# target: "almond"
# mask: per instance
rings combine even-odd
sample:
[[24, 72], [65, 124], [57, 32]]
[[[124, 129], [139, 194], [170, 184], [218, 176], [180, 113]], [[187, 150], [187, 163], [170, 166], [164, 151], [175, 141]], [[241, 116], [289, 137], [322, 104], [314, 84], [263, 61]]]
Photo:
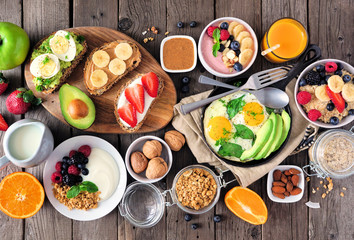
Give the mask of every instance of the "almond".
[[286, 176], [290, 176], [292, 174], [288, 171], [290, 170], [285, 170], [284, 173]]
[[284, 187], [274, 186], [273, 188], [272, 186], [272, 191], [275, 193], [284, 193], [285, 192], [285, 188]]
[[281, 174], [281, 179], [280, 179], [283, 183], [287, 183], [288, 182], [287, 177], [283, 174]]
[[[294, 187], [292, 191], [289, 193], [292, 195], [297, 195], [301, 193], [302, 191], [302, 189], [297, 187]], [[298, 175], [293, 175], [296, 176]]]
[[272, 185], [275, 186], [285, 187], [285, 184], [283, 182], [279, 181], [274, 181]]
[[296, 175], [302, 173], [298, 170], [294, 168], [290, 168], [292, 169], [289, 169], [289, 172], [294, 175]]
[[281, 177], [282, 174], [280, 170], [275, 170], [273, 173], [273, 177], [274, 181], [278, 181], [282, 178]]
[[290, 196], [290, 192], [287, 191], [283, 194], [286, 196]]
[[286, 184], [286, 188], [287, 192], [291, 192], [293, 189], [293, 185], [290, 181]]
[[290, 181], [291, 181], [291, 176], [287, 176], [287, 180]]
[[291, 183], [292, 182], [294, 186], [298, 186], [299, 180], [299, 176], [297, 175], [293, 175], [291, 179]]
[[277, 193], [273, 192], [273, 194], [274, 196], [279, 198], [284, 199], [285, 197], [283, 193]]

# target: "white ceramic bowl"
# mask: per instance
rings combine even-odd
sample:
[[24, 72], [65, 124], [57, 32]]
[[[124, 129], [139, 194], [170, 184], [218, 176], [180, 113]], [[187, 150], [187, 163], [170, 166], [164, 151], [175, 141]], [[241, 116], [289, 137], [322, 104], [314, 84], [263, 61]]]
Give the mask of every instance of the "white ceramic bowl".
[[[195, 40], [191, 37], [186, 35], [173, 35], [175, 36], [170, 36], [163, 39], [160, 45], [160, 59], [161, 67], [162, 67], [164, 71], [172, 73], [178, 73], [189, 72], [193, 70], [196, 66], [197, 62], [197, 48]], [[163, 59], [163, 48], [166, 42], [167, 41], [174, 38], [183, 38], [191, 40], [193, 44], [194, 54], [194, 59], [192, 67], [187, 69], [177, 70], [168, 69], [164, 64]]]
[[297, 106], [298, 109], [305, 119], [317, 126], [325, 128], [338, 128], [346, 125], [350, 123], [354, 120], [354, 116], [353, 115], [349, 115], [342, 119], [337, 125], [333, 125], [329, 123], [325, 123], [321, 121], [317, 120], [318, 121], [312, 121], [307, 117], [307, 113], [303, 110], [302, 106], [297, 102], [296, 97], [297, 94], [299, 90], [299, 83], [300, 79], [306, 76], [306, 74], [316, 66], [320, 64], [324, 64], [327, 62], [338, 62], [342, 64], [344, 68], [345, 69], [349, 71], [350, 73], [354, 73], [354, 67], [347, 63], [341, 60], [335, 59], [324, 59], [316, 62], [310, 65], [302, 71], [300, 75], [297, 80], [294, 91], [295, 102]]
[[[173, 158], [171, 150], [165, 141], [155, 136], [144, 136], [137, 139], [132, 143], [131, 144], [128, 149], [125, 156], [125, 164], [128, 171], [131, 176], [136, 180], [140, 182], [147, 183], [153, 183], [157, 182], [162, 179], [167, 175], [171, 168], [173, 160]], [[155, 140], [159, 141], [162, 145], [162, 152], [160, 157], [164, 159], [166, 161], [168, 168], [167, 172], [160, 178], [154, 179], [148, 179], [145, 174], [146, 171], [141, 172], [143, 173], [138, 174], [134, 172], [131, 166], [130, 161], [130, 157], [132, 153], [137, 151], [142, 152], [142, 149], [145, 142], [151, 140]]]
[[[127, 174], [123, 160], [117, 149], [108, 142], [95, 136], [83, 135], [84, 136], [79, 136], [68, 139], [57, 146], [47, 160], [43, 172], [43, 181], [46, 195], [53, 207], [62, 214], [67, 217], [75, 220], [84, 221], [96, 220], [110, 213], [118, 204], [122, 198], [126, 187], [127, 179]], [[94, 209], [84, 210], [73, 209], [69, 210], [65, 205], [61, 203], [54, 197], [52, 189], [53, 189], [51, 178], [52, 173], [56, 171], [55, 168], [56, 162], [61, 160], [64, 156], [67, 156], [70, 150], [77, 149], [83, 145], [88, 145], [92, 148], [94, 147], [103, 149], [109, 153], [113, 158], [116, 161], [119, 172], [118, 186], [112, 195], [107, 199], [98, 203], [98, 207]]]
[[[305, 179], [304, 178], [304, 174], [301, 168], [297, 166], [293, 165], [279, 165], [273, 169], [268, 173], [267, 184], [267, 192], [268, 196], [272, 201], [280, 203], [293, 203], [299, 201], [303, 197], [304, 191], [304, 183]], [[299, 182], [298, 187], [302, 189], [301, 193], [297, 195], [291, 195], [282, 199], [274, 196], [271, 189], [272, 188], [273, 178], [273, 173], [275, 170], [286, 171], [284, 170], [289, 170], [290, 168], [294, 168], [300, 171], [302, 173], [298, 174], [299, 178]]]
[[[198, 53], [199, 59], [206, 70], [212, 74], [218, 77], [227, 78], [231, 78], [242, 74], [248, 70], [251, 67], [255, 60], [258, 53], [258, 42], [257, 37], [254, 31], [249, 25], [249, 24], [242, 20], [238, 18], [230, 17], [223, 17], [214, 20], [207, 25], [203, 30], [200, 36], [198, 44]], [[243, 70], [239, 72], [231, 73], [230, 74], [220, 73], [215, 70], [210, 66], [207, 63], [204, 59], [202, 52], [201, 46], [203, 35], [206, 34], [207, 28], [212, 25], [216, 23], [223, 21], [234, 21], [238, 22], [244, 26], [250, 33], [254, 41], [254, 54], [251, 60], [245, 69], [244, 67]]]

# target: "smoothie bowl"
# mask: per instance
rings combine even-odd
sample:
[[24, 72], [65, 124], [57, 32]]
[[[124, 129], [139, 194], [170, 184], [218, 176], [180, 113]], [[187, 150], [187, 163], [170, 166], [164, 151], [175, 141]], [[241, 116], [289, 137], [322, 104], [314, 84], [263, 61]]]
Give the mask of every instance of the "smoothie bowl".
[[237, 76], [247, 71], [256, 59], [258, 48], [257, 38], [252, 28], [247, 23], [240, 19], [229, 17], [225, 17], [223, 18], [218, 18], [207, 25], [202, 32], [199, 39], [198, 50], [199, 59], [207, 71], [218, 77], [229, 78]]

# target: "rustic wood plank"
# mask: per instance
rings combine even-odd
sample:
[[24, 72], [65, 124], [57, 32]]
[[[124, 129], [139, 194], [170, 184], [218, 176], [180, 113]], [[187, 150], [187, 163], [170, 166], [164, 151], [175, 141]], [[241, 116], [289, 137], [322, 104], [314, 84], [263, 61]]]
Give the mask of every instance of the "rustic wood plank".
[[[23, 9], [26, 9], [23, 13], [24, 29], [28, 32], [32, 46], [43, 37], [54, 31], [69, 27], [69, 0], [61, 1], [60, 3], [52, 0], [44, 2], [38, 0], [34, 1], [23, 1]], [[48, 201], [45, 201], [43, 208], [33, 217], [26, 220], [25, 239], [51, 239], [53, 236], [59, 239], [71, 239], [72, 233], [72, 221], [62, 215], [54, 209]], [[33, 118], [41, 121], [48, 125], [55, 137], [55, 145], [57, 145], [61, 142], [70, 137], [70, 129], [59, 121], [54, 118], [42, 107], [39, 107], [25, 114], [25, 118]], [[44, 162], [39, 166], [25, 170], [33, 174], [41, 181], [44, 166]]]
[[[8, 88], [5, 93], [0, 96], [0, 112], [9, 126], [16, 121], [21, 119], [21, 115], [14, 115], [8, 112], [5, 103], [7, 96], [18, 87], [22, 85], [21, 72], [21, 66], [20, 66], [12, 70], [3, 71], [4, 76], [7, 77], [10, 82]], [[0, 215], [0, 239], [23, 239], [24, 233], [24, 220], [19, 220], [11, 218], [1, 212]], [[14, 23], [21, 27], [22, 25], [21, 15], [22, 7], [21, 1], [5, 0], [0, 2], [0, 9], [2, 9], [2, 12], [0, 16], [0, 21], [5, 21]], [[22, 169], [12, 164], [10, 164], [0, 171], [0, 181], [6, 176], [11, 173], [18, 171], [22, 171]], [[2, 143], [5, 132], [0, 132], [0, 138]], [[0, 149], [0, 156], [5, 155], [2, 146]]]

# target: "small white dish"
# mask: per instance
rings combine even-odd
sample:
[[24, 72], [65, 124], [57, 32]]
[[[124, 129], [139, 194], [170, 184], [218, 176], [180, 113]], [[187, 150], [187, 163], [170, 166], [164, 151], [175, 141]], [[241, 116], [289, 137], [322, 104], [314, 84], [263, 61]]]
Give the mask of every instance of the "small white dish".
[[[159, 181], [165, 177], [169, 172], [171, 168], [173, 160], [173, 158], [171, 150], [165, 141], [155, 136], [144, 136], [137, 139], [132, 143], [131, 144], [128, 149], [125, 156], [125, 164], [128, 171], [131, 176], [136, 180], [140, 182], [147, 183], [154, 183]], [[134, 172], [131, 166], [130, 161], [130, 157], [132, 153], [137, 151], [142, 152], [142, 149], [145, 142], [151, 140], [155, 140], [159, 141], [162, 145], [162, 152], [160, 157], [164, 159], [167, 164], [168, 168], [167, 172], [161, 178], [153, 179], [148, 179], [145, 174], [146, 171], [141, 172], [143, 173], [138, 174]]]
[[[189, 72], [193, 70], [196, 66], [197, 62], [197, 47], [194, 38], [186, 35], [173, 35], [175, 36], [170, 36], [163, 39], [160, 45], [160, 59], [161, 67], [162, 67], [164, 71], [172, 73], [180, 73]], [[175, 70], [169, 69], [164, 65], [163, 56], [163, 48], [165, 44], [168, 40], [174, 39], [175, 38], [183, 38], [191, 40], [193, 44], [194, 52], [194, 61], [192, 67], [187, 69]]]
[[[65, 216], [74, 220], [85, 221], [89, 221], [98, 219], [110, 213], [119, 203], [123, 196], [126, 187], [127, 179], [127, 174], [123, 160], [117, 149], [108, 142], [100, 138], [93, 136], [85, 135], [83, 136], [79, 136], [68, 139], [55, 148], [55, 149], [49, 157], [45, 165], [43, 173], [43, 182], [47, 198], [56, 210]], [[52, 189], [53, 189], [51, 178], [52, 173], [55, 172], [55, 166], [56, 162], [61, 160], [65, 156], [67, 156], [70, 151], [78, 148], [83, 145], [88, 145], [92, 148], [100, 148], [108, 152], [116, 162], [119, 170], [119, 178], [118, 185], [114, 193], [106, 200], [98, 203], [98, 207], [94, 209], [84, 210], [73, 209], [69, 210], [65, 205], [61, 203], [54, 197]]]
[[[212, 74], [218, 77], [227, 78], [231, 78], [242, 74], [248, 70], [253, 64], [257, 56], [258, 52], [258, 42], [257, 37], [254, 31], [249, 24], [242, 20], [238, 18], [230, 17], [223, 17], [214, 20], [207, 25], [203, 30], [200, 36], [198, 44], [198, 53], [199, 59], [205, 69]], [[228, 74], [218, 72], [215, 70], [210, 66], [208, 64], [205, 60], [202, 53], [202, 41], [204, 34], [206, 34], [208, 27], [216, 23], [223, 21], [235, 21], [243, 25], [251, 35], [253, 39], [254, 45], [254, 52], [253, 56], [251, 60], [246, 67], [242, 71], [233, 73], [226, 73]]]
[[344, 126], [350, 123], [354, 120], [354, 115], [349, 115], [342, 119], [337, 125], [333, 125], [329, 123], [325, 123], [321, 121], [317, 120], [318, 121], [312, 121], [307, 117], [307, 113], [303, 110], [302, 106], [297, 102], [296, 97], [297, 94], [299, 90], [299, 82], [301, 78], [305, 77], [306, 74], [316, 66], [320, 64], [324, 64], [328, 62], [333, 62], [337, 63], [338, 62], [342, 64], [344, 68], [345, 69], [351, 73], [354, 73], [354, 67], [347, 63], [341, 60], [335, 59], [323, 59], [313, 63], [304, 69], [301, 73], [296, 82], [295, 89], [294, 87], [294, 92], [295, 102], [298, 109], [304, 118], [310, 122], [311, 123], [317, 126], [329, 129], [334, 128], [339, 128]]
[[[297, 166], [293, 165], [279, 165], [273, 169], [268, 173], [267, 182], [267, 192], [268, 196], [272, 201], [280, 203], [293, 203], [299, 201], [303, 197], [304, 191], [304, 174], [301, 168]], [[289, 168], [294, 168], [300, 171], [301, 173], [297, 175], [299, 176], [299, 180], [298, 187], [302, 190], [300, 194], [296, 195], [291, 195], [282, 199], [274, 196], [271, 189], [272, 188], [273, 178], [273, 173], [276, 169], [277, 170], [283, 171], [291, 169]]]

